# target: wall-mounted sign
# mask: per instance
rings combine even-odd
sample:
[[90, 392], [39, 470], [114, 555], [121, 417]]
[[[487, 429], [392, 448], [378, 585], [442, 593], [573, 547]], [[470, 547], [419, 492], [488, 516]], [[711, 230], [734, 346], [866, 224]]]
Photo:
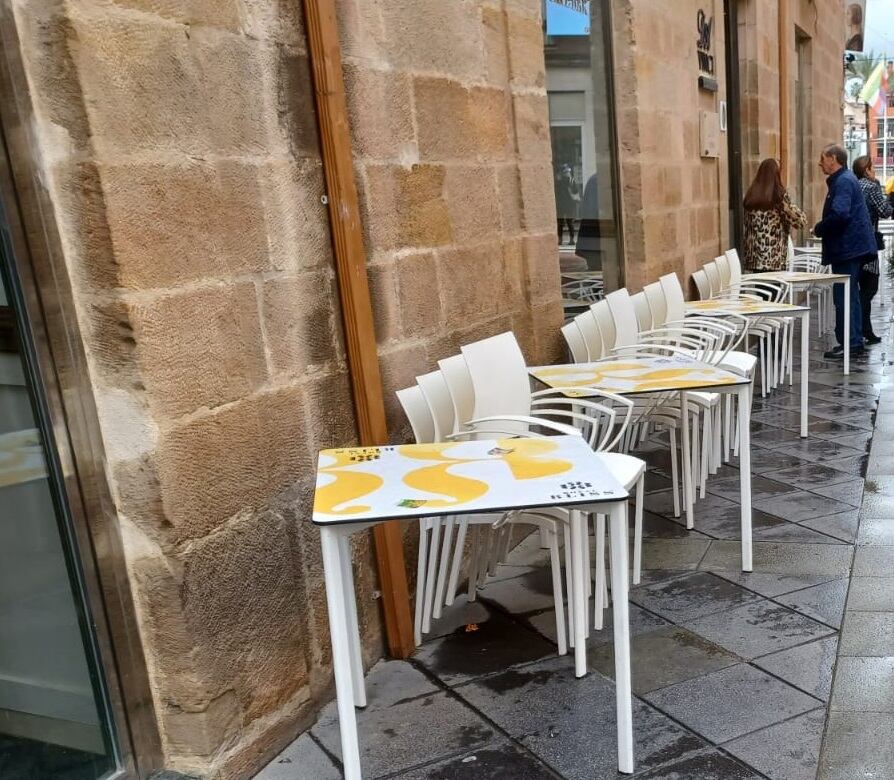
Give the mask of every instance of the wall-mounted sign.
[[709, 18], [703, 9], [699, 9], [697, 16], [697, 52], [699, 71], [699, 88], [714, 92], [718, 89], [715, 77], [715, 59], [712, 53], [713, 16]]
[[590, 31], [590, 0], [545, 0], [546, 34], [550, 36], [588, 36]]

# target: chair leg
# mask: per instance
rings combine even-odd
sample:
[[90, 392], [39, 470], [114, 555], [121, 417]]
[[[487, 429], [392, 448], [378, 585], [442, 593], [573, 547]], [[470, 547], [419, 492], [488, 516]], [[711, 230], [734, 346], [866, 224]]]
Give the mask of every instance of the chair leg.
[[440, 544], [441, 519], [432, 519], [431, 538], [429, 546], [428, 561], [424, 592], [425, 600], [422, 624], [422, 630], [423, 634], [431, 632], [431, 618], [433, 603]]
[[479, 576], [479, 568], [482, 555], [483, 540], [482, 539], [482, 529], [480, 525], [473, 526], [473, 533], [472, 550], [470, 560], [468, 582], [467, 599], [470, 603], [476, 601]]
[[575, 646], [575, 627], [574, 610], [572, 602], [573, 598], [573, 570], [571, 536], [571, 528], [569, 523], [563, 523], [564, 557], [566, 585], [569, 606], [568, 611], [568, 640], [570, 648]]
[[634, 529], [634, 550], [633, 573], [632, 581], [634, 585], [639, 585], [641, 581], [642, 565], [642, 550], [643, 542], [642, 538], [643, 528], [643, 513], [645, 473], [639, 477], [636, 486], [636, 499]]
[[708, 465], [708, 455], [710, 443], [713, 438], [713, 433], [711, 429], [712, 419], [710, 408], [705, 410], [702, 434], [702, 446], [700, 454], [700, 498], [705, 499]]
[[556, 627], [558, 651], [559, 656], [565, 655], [568, 651], [562, 577], [561, 564], [558, 541], [558, 536], [554, 523], [552, 528], [547, 527], [545, 523], [539, 527], [547, 531], [550, 542], [550, 556], [554, 597], [554, 606], [556, 617]]
[[458, 586], [458, 581], [462, 558], [464, 550], [468, 528], [468, 521], [465, 519], [459, 519], [457, 537], [448, 585], [445, 603], [449, 606], [453, 604]]
[[732, 414], [732, 395], [727, 393], [724, 400], [725, 404], [724, 437], [723, 444], [723, 458], [724, 462], [728, 463], [730, 459], [730, 453], [732, 446], [731, 426]]
[[432, 617], [435, 619], [441, 619], [448, 576], [448, 569], [452, 547], [452, 541], [455, 522], [453, 518], [447, 518], [444, 522], [444, 538], [439, 559], [439, 564]]
[[678, 458], [676, 428], [669, 428], [670, 446], [671, 468], [674, 514], [675, 517], [680, 517], [681, 512], [680, 489], [678, 467]]
[[604, 626], [604, 610], [607, 604], [606, 593], [605, 541], [606, 535], [604, 514], [595, 514], [595, 529], [596, 543], [595, 554], [596, 558], [595, 567], [594, 630], [602, 630]]

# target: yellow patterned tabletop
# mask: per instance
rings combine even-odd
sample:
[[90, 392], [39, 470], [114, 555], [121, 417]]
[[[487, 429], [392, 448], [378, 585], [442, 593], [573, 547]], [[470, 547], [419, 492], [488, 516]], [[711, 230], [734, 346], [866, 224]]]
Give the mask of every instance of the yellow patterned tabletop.
[[535, 507], [590, 504], [624, 500], [628, 495], [582, 438], [570, 434], [545, 438], [488, 440], [432, 444], [332, 449], [320, 452], [312, 522], [321, 525], [437, 515], [490, 512]]
[[686, 303], [685, 309], [687, 313], [700, 314], [712, 314], [733, 313], [745, 316], [763, 316], [799, 314], [810, 310], [804, 306], [782, 303], [775, 303], [753, 300], [727, 299], [711, 299]]
[[748, 279], [752, 281], [760, 281], [761, 278], [779, 280], [795, 284], [837, 283], [849, 278], [847, 274], [818, 273], [789, 271], [774, 272], [762, 273], [754, 275], [749, 275]]
[[549, 387], [583, 388], [577, 392], [571, 391], [564, 394], [570, 397], [583, 397], [587, 396], [586, 387], [623, 395], [630, 395], [664, 391], [712, 389], [724, 386], [747, 384], [748, 380], [731, 372], [682, 356], [667, 357], [657, 356], [650, 357], [640, 356], [628, 358], [620, 356], [613, 360], [532, 368], [528, 371], [533, 377]]
[[0, 435], [0, 487], [10, 486], [46, 477], [46, 471], [42, 448], [37, 429], [28, 429]]

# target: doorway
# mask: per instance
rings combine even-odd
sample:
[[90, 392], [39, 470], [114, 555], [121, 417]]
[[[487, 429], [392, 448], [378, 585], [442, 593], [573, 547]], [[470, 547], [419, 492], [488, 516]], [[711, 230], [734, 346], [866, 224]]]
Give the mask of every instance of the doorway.
[[24, 310], [20, 282], [15, 273], [8, 221], [0, 203], [0, 777], [65, 780], [94, 780], [116, 774], [119, 765], [106, 689], [101, 670], [76, 547], [60, 481], [60, 469], [56, 455], [43, 392], [38, 379], [33, 343]]

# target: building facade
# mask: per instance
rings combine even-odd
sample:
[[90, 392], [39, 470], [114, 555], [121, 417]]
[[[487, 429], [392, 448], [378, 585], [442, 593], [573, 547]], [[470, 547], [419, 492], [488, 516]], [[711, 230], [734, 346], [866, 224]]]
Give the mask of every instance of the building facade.
[[[247, 778], [310, 723], [333, 691], [318, 537], [308, 519], [316, 450], [358, 441], [334, 251], [308, 36], [300, 0], [4, 0], [0, 3], [3, 247], [1, 439], [38, 456], [35, 471], [0, 480], [18, 547], [0, 545], [2, 604], [22, 581], [49, 606], [40, 632], [16, 629], [19, 657], [0, 656], [0, 710], [14, 738], [37, 738], [90, 755], [99, 777], [116, 765], [135, 778], [163, 766], [204, 777]], [[790, 188], [812, 217], [821, 208], [824, 185], [815, 161], [823, 145], [840, 138], [844, 12], [841, 0], [592, 0], [586, 3], [531, 0], [339, 0], [336, 7], [353, 161], [389, 438], [398, 442], [409, 435], [393, 394], [471, 340], [512, 329], [532, 363], [561, 359], [562, 269], [583, 261], [577, 251], [582, 219], [595, 223], [588, 248], [608, 284], [635, 289], [672, 270], [683, 277], [734, 243], [740, 194], [762, 157], [782, 156]], [[373, 543], [365, 538], [354, 545], [361, 627], [370, 663], [386, 650]], [[557, 243], [558, 217], [569, 219], [575, 234]], [[47, 642], [66, 648], [33, 668]], [[27, 673], [32, 687], [14, 691], [5, 683]], [[414, 554], [413, 533], [406, 529], [406, 559]]]

